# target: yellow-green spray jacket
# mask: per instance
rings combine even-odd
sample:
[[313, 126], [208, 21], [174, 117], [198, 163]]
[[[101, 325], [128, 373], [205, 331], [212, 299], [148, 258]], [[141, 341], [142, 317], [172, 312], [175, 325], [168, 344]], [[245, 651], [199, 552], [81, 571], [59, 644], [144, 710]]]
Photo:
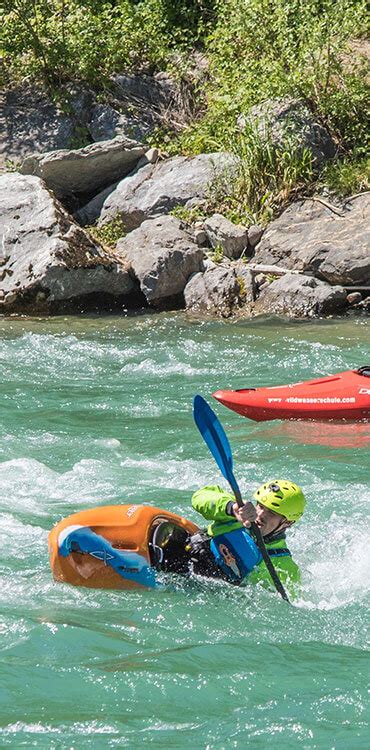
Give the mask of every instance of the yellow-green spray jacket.
[[[207, 486], [195, 492], [192, 498], [192, 507], [211, 523], [207, 527], [207, 534], [212, 538], [238, 530], [243, 529], [243, 525], [227, 512], [230, 504], [235, 502], [234, 496], [218, 486]], [[299, 569], [287, 549], [285, 535], [277, 540], [265, 543], [275, 568], [282, 582], [288, 589], [291, 596], [297, 593], [301, 578]], [[248, 582], [257, 583], [261, 582], [268, 586], [273, 586], [269, 573], [262, 559], [248, 575]]]

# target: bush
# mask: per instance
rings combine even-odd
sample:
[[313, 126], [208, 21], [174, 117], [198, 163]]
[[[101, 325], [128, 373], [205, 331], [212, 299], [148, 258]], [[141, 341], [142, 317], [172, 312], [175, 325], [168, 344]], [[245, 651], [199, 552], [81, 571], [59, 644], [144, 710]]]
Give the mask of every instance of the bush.
[[193, 43], [203, 34], [212, 15], [210, 2], [199, 0], [171, 3], [167, 0], [145, 0], [137, 2], [125, 0], [3, 0], [3, 47], [8, 79], [23, 75], [40, 76], [49, 84], [55, 85], [72, 78], [81, 78], [99, 85], [116, 70], [147, 69], [166, 64], [174, 47], [187, 47]]
[[[290, 199], [304, 190], [309, 193], [317, 186], [335, 186], [343, 192], [360, 190], [369, 183], [363, 173], [368, 130], [368, 79], [365, 66], [366, 0], [4, 0], [3, 45], [8, 81], [25, 75], [43, 78], [57, 93], [59, 84], [68, 80], [82, 79], [103, 90], [113, 72], [169, 69], [180, 77], [184, 59], [194, 45], [205, 50], [209, 61], [208, 83], [205, 92], [207, 106], [202, 117], [178, 136], [171, 132], [160, 131], [152, 140], [170, 153], [190, 154], [223, 150], [234, 151], [243, 161], [243, 167], [236, 180], [233, 193], [225, 200], [216, 184], [210, 205], [241, 221], [266, 221]], [[319, 121], [327, 127], [337, 145], [337, 156], [333, 165], [326, 168], [317, 182], [308, 151], [298, 152], [293, 143], [284, 149], [265, 146], [251, 129], [241, 137], [236, 118], [264, 100], [287, 96], [305, 99]]]
[[307, 148], [299, 149], [293, 144], [289, 147], [281, 148], [260, 137], [256, 129], [249, 125], [244, 133], [238, 136], [233, 145], [233, 151], [239, 159], [239, 166], [233, 176], [227, 175], [216, 180], [211, 187], [208, 211], [218, 211], [235, 223], [250, 224], [258, 223], [264, 225], [269, 221], [295, 197], [302, 193], [310, 191], [313, 181], [314, 172], [312, 152]]
[[218, 22], [208, 40], [211, 79], [208, 89], [208, 111], [206, 117], [183, 137], [181, 144], [185, 151], [199, 151], [217, 148], [229, 148], [237, 134], [236, 121], [238, 114], [247, 112], [252, 106], [268, 98], [291, 96], [305, 99], [316, 114], [329, 129], [341, 147], [348, 150], [359, 144], [367, 131], [367, 111], [368, 89], [361, 53], [357, 55], [357, 62], [354, 68], [348, 56], [351, 40], [366, 33], [366, 3], [362, 0], [260, 0], [218, 0]]

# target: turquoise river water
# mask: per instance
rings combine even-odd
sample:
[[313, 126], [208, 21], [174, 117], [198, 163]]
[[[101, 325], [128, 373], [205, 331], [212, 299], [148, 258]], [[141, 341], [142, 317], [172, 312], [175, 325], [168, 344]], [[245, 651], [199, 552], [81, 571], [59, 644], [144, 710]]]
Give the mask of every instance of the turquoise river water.
[[[369, 747], [368, 672], [369, 571], [370, 537], [368, 521], [370, 426], [280, 422], [257, 424], [237, 416], [209, 397], [216, 388], [282, 384], [370, 364], [369, 321], [364, 318], [293, 323], [270, 319], [238, 322], [192, 321], [181, 314], [131, 317], [24, 319], [9, 318], [0, 320], [1, 407], [0, 466], [1, 505], [0, 546], [0, 747], [62, 749], [155, 747], [177, 749], [257, 748], [361, 750]], [[303, 572], [303, 594], [293, 607], [285, 604], [275, 592], [214, 582], [175, 580], [163, 591], [112, 592], [74, 588], [52, 582], [47, 553], [47, 532], [58, 520], [74, 511], [111, 503], [151, 503], [200, 521], [190, 507], [191, 492], [206, 483], [225, 483], [193, 423], [191, 409], [193, 395], [198, 392], [210, 400], [226, 430], [233, 450], [235, 474], [246, 498], [264, 480], [283, 475], [302, 485], [308, 500], [307, 513], [290, 534], [290, 547]]]

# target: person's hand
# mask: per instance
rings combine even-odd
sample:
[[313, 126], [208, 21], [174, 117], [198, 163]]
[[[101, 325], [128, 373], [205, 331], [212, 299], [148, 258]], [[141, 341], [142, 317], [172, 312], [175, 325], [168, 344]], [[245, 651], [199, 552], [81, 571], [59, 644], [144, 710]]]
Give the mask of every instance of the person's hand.
[[257, 515], [255, 506], [250, 502], [245, 502], [240, 508], [237, 503], [233, 503], [233, 511], [235, 518], [247, 528], [250, 528], [252, 523], [256, 520]]

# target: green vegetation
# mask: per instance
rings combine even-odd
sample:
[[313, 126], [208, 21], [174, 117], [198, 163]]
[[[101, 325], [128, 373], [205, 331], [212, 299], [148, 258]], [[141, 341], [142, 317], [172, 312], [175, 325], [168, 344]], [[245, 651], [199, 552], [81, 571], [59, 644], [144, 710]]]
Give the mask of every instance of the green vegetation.
[[86, 227], [93, 239], [97, 240], [102, 246], [109, 250], [115, 249], [117, 243], [119, 239], [125, 236], [126, 230], [122, 221], [120, 214], [117, 214], [114, 218], [107, 222], [103, 226], [99, 227], [95, 225]]
[[355, 193], [370, 190], [370, 157], [355, 159], [345, 158], [341, 160], [336, 160], [326, 166], [321, 175], [321, 186], [327, 188], [331, 193], [345, 197]]
[[248, 112], [250, 107], [266, 99], [289, 95], [305, 99], [318, 116], [328, 127], [342, 147], [349, 148], [359, 143], [366, 131], [367, 122], [366, 109], [368, 85], [360, 40], [366, 33], [366, 3], [362, 0], [238, 0], [218, 0], [218, 22], [207, 42], [211, 63], [211, 78], [208, 90], [208, 111], [206, 117], [181, 140], [191, 151], [232, 146], [237, 130], [236, 119], [239, 114]]
[[213, 250], [209, 251], [208, 255], [214, 263], [218, 264], [222, 262], [224, 258], [224, 252], [221, 244], [217, 244]]
[[199, 221], [203, 221], [206, 217], [206, 212], [200, 206], [196, 206], [188, 208], [182, 205], [177, 205], [171, 210], [170, 214], [174, 216], [178, 219], [188, 224], [193, 224]]
[[206, 33], [207, 25], [212, 16], [212, 2], [192, 0], [183, 3], [178, 0], [93, 0], [3, 0], [2, 20], [3, 34], [3, 52], [8, 81], [26, 75], [41, 76], [48, 85], [55, 86], [72, 78], [82, 79], [97, 85], [103, 85], [107, 82], [109, 75], [118, 70], [154, 69], [168, 65], [172, 50], [187, 48], [198, 41]]
[[[364, 170], [368, 136], [369, 77], [366, 56], [370, 47], [364, 39], [366, 28], [366, 6], [364, 0], [238, 0], [219, 0], [217, 23], [207, 41], [207, 48], [210, 59], [210, 78], [207, 90], [208, 107], [205, 116], [182, 134], [176, 147], [187, 153], [226, 149], [243, 158], [243, 166], [228, 197], [221, 202], [216, 200], [217, 209], [235, 221], [256, 221], [265, 223], [289, 201], [300, 194], [308, 195], [325, 186], [343, 195], [362, 190], [368, 183]], [[333, 163], [319, 175], [313, 166], [310, 154], [306, 149], [299, 151], [293, 143], [283, 149], [262, 143], [258, 133], [249, 126], [243, 134], [238, 131], [237, 119], [240, 114], [247, 114], [251, 107], [267, 99], [287, 96], [305, 100], [319, 122], [327, 127], [337, 147], [337, 154]]]
[[[3, 0], [3, 53], [7, 84], [26, 76], [41, 80], [55, 93], [61, 84], [71, 80], [87, 81], [103, 96], [113, 72], [169, 70], [179, 78], [185, 75], [190, 51], [195, 49], [207, 55], [209, 67], [198, 118], [179, 134], [164, 130], [153, 139], [170, 154], [230, 150], [242, 158], [243, 164], [226, 199], [220, 197], [219, 185], [213, 186], [209, 207], [222, 211], [235, 221], [267, 221], [292, 198], [326, 188], [343, 195], [369, 188], [369, 167], [365, 160], [368, 135], [369, 74], [367, 64], [369, 44], [366, 40], [366, 0], [197, 0], [13, 0]], [[261, 142], [260, 135], [249, 126], [241, 134], [236, 119], [264, 100], [287, 96], [302, 99], [308, 104], [318, 122], [327, 127], [338, 149], [334, 161], [318, 173], [307, 150], [298, 150], [294, 143], [279, 147]]]
[[[234, 153], [241, 158], [240, 164], [232, 178], [232, 190], [225, 190], [225, 184], [214, 182], [210, 193], [209, 210], [218, 211], [235, 223], [256, 223], [265, 224], [270, 221], [276, 212], [294, 198], [311, 191], [314, 171], [311, 152], [304, 147], [300, 152], [293, 143], [290, 147], [280, 148], [261, 138], [253, 127], [249, 127], [243, 134], [236, 137], [233, 149]], [[230, 182], [231, 177], [223, 182]]]

